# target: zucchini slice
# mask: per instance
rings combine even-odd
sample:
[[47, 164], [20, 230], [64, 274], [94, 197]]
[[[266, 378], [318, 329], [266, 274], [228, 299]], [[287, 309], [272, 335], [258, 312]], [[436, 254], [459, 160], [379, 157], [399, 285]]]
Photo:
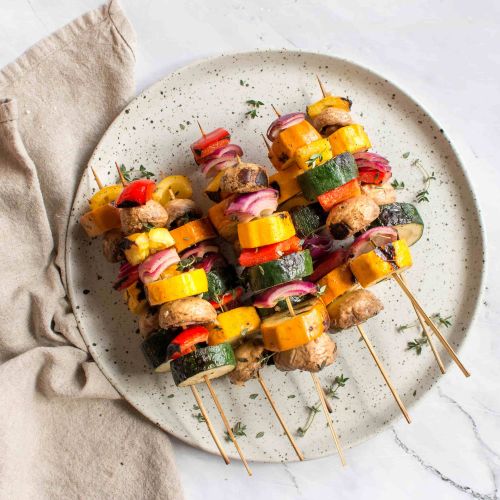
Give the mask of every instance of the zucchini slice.
[[319, 203], [313, 203], [306, 206], [297, 206], [290, 211], [291, 216], [297, 233], [300, 237], [304, 238], [312, 234], [325, 225], [327, 216], [327, 213], [322, 208]]
[[166, 360], [168, 344], [178, 335], [181, 330], [179, 329], [174, 329], [170, 330], [160, 329], [147, 338], [141, 345], [141, 348], [146, 359], [157, 374], [158, 373], [162, 373], [170, 371], [170, 360]]
[[217, 268], [213, 269], [207, 273], [208, 291], [202, 295], [205, 300], [217, 300], [217, 298], [235, 287], [237, 282], [237, 277], [233, 267], [231, 265], [224, 268]]
[[236, 365], [236, 361], [233, 350], [230, 344], [226, 343], [222, 343], [217, 345], [199, 348], [192, 352], [171, 361], [171, 368], [173, 380], [177, 386], [184, 387], [197, 384], [204, 381], [205, 376], [209, 379], [221, 377], [235, 369]]
[[424, 230], [424, 224], [422, 219], [415, 206], [410, 203], [397, 202], [380, 206], [380, 213], [377, 219], [371, 225], [371, 227], [384, 226], [388, 226], [393, 227], [397, 230], [399, 238], [405, 240], [410, 247], [421, 238]]
[[311, 201], [316, 201], [318, 196], [341, 186], [354, 179], [358, 176], [358, 169], [354, 158], [352, 154], [346, 152], [335, 157], [323, 164], [306, 171], [296, 178], [302, 190], [304, 197]]
[[246, 269], [246, 273], [250, 287], [253, 292], [257, 292], [271, 287], [280, 284], [303, 278], [313, 273], [313, 268], [312, 259], [308, 249], [299, 252], [293, 253], [276, 260], [263, 263]]

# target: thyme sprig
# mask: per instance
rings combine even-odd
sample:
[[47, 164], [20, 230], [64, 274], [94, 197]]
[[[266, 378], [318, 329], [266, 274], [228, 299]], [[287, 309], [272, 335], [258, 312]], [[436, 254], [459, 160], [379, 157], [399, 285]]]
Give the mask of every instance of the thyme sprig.
[[396, 190], [402, 190], [405, 188], [405, 184], [404, 181], [401, 181], [401, 182], [396, 179], [395, 178], [391, 184], [391, 186]]
[[246, 101], [246, 104], [253, 108], [246, 112], [245, 115], [253, 119], [257, 117], [258, 115], [258, 111], [257, 111], [259, 107], [264, 105], [263, 101], [251, 99]]
[[[304, 426], [297, 428], [297, 435], [303, 438], [311, 426], [317, 413], [321, 411], [322, 406], [320, 401], [312, 406], [308, 406], [306, 407], [309, 411], [308, 417]], [[335, 399], [339, 399], [337, 395], [338, 388], [344, 387], [349, 379], [345, 377], [342, 373], [340, 376], [336, 376], [334, 380], [325, 390], [325, 396]]]
[[129, 182], [139, 179], [144, 178], [149, 179], [155, 175], [154, 173], [149, 171], [141, 164], [138, 170], [133, 167], [127, 169], [124, 164], [120, 164], [120, 170], [122, 174], [124, 179]]
[[[420, 331], [420, 337], [415, 338], [411, 341], [407, 342], [407, 351], [411, 351], [414, 350], [417, 355], [420, 355], [424, 346], [428, 345], [428, 339], [423, 330]], [[450, 320], [452, 316], [444, 317], [439, 313], [437, 313], [431, 316], [431, 320], [447, 328], [452, 324]], [[415, 328], [421, 325], [417, 320], [416, 322], [410, 324], [402, 325], [397, 327], [397, 331], [401, 332], [406, 330]]]
[[428, 172], [420, 160], [421, 159], [415, 159], [411, 164], [411, 165], [420, 169], [424, 177], [424, 188], [416, 194], [416, 199], [417, 203], [425, 202], [429, 202], [429, 191], [432, 180], [437, 180], [433, 171], [430, 175]]
[[306, 163], [309, 168], [313, 168], [318, 165], [317, 164], [323, 160], [323, 155], [320, 153], [316, 153], [318, 154], [313, 154], [307, 161], [306, 159]]

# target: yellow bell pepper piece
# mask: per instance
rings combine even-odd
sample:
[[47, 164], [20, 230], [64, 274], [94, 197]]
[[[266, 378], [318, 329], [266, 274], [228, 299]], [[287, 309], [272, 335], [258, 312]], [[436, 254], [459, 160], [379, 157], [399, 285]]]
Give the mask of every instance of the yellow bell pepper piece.
[[288, 212], [277, 212], [272, 215], [252, 220], [248, 222], [238, 224], [238, 237], [242, 248], [255, 248], [283, 241], [295, 235], [296, 233], [292, 220]]
[[171, 231], [171, 234], [175, 242], [176, 249], [178, 253], [196, 244], [209, 239], [215, 238], [216, 234], [208, 218], [203, 218], [189, 222]]
[[345, 293], [357, 287], [354, 276], [351, 271], [347, 263], [335, 268], [317, 282], [319, 289], [325, 286], [325, 292], [320, 296], [326, 306], [329, 304], [335, 299]]
[[252, 306], [247, 307], [239, 307], [220, 314], [217, 317], [219, 325], [210, 327], [209, 330], [208, 345], [215, 345], [226, 342], [232, 342], [240, 338], [258, 332], [261, 321], [256, 309]]
[[300, 305], [295, 308], [296, 316], [291, 316], [288, 311], [284, 311], [265, 318], [261, 324], [261, 332], [265, 349], [276, 352], [290, 350], [305, 344], [323, 334], [329, 325], [329, 318], [326, 307], [320, 299], [313, 299]]
[[295, 153], [295, 160], [297, 164], [301, 169], [306, 170], [322, 164], [326, 162], [333, 157], [330, 143], [327, 139], [321, 138], [297, 149]]
[[126, 237], [126, 239], [132, 242], [124, 251], [125, 256], [128, 262], [133, 265], [137, 265], [144, 261], [149, 255], [150, 251], [148, 233], [145, 232], [141, 233], [135, 233]]
[[336, 156], [342, 153], [347, 152], [353, 153], [365, 151], [371, 148], [371, 143], [363, 127], [358, 124], [351, 124], [353, 125], [348, 125], [337, 130], [328, 137], [331, 145], [333, 156]]
[[124, 297], [128, 307], [130, 311], [134, 314], [140, 315], [146, 311], [148, 306], [145, 295], [144, 288], [140, 285], [139, 280], [128, 287], [124, 292]]
[[95, 237], [103, 234], [112, 229], [121, 228], [119, 209], [109, 204], [101, 206], [90, 211], [83, 215], [80, 219], [80, 223], [89, 237]]
[[[155, 191], [153, 194], [153, 199], [163, 205], [175, 198], [180, 198], [185, 199], [192, 198], [192, 194], [193, 194], [191, 182], [186, 176], [178, 175], [172, 175], [166, 177], [157, 183]], [[171, 190], [174, 196], [174, 198], [170, 192]]]
[[174, 245], [175, 241], [168, 229], [164, 228], [152, 228], [148, 233], [150, 253], [152, 254], [170, 247]]
[[279, 191], [278, 204], [281, 204], [301, 192], [301, 189], [296, 179], [303, 172], [295, 163], [285, 171], [280, 171], [269, 178], [269, 186]]
[[278, 138], [273, 142], [269, 156], [273, 164], [277, 170], [283, 170], [291, 166], [289, 160], [293, 158], [297, 149], [316, 140], [321, 139], [321, 135], [314, 128], [310, 123], [305, 120], [280, 132]]
[[90, 208], [93, 210], [110, 203], [114, 201], [118, 198], [121, 193], [123, 189], [123, 185], [108, 185], [98, 191], [93, 195], [89, 201]]
[[160, 275], [161, 279], [166, 279], [180, 274], [183, 273], [176, 268], [178, 268], [178, 264], [176, 263], [164, 270]]
[[169, 278], [153, 282], [145, 285], [147, 295], [149, 303], [153, 306], [180, 299], [204, 293], [208, 291], [208, 283], [206, 274], [203, 269], [196, 269], [173, 276]]
[[327, 96], [322, 99], [306, 107], [308, 115], [312, 118], [319, 115], [326, 109], [330, 107], [338, 108], [346, 111], [350, 111], [351, 107], [351, 102], [349, 99], [335, 96]]
[[231, 195], [231, 196], [216, 204], [209, 208], [208, 212], [208, 216], [213, 226], [222, 238], [230, 242], [235, 242], [237, 238], [237, 228], [238, 222], [225, 215], [225, 211], [231, 202], [235, 199], [236, 195]]
[[377, 283], [395, 273], [401, 272], [412, 266], [412, 260], [409, 248], [405, 240], [398, 240], [356, 257], [350, 261], [350, 268], [355, 277], [362, 287], [366, 288]]

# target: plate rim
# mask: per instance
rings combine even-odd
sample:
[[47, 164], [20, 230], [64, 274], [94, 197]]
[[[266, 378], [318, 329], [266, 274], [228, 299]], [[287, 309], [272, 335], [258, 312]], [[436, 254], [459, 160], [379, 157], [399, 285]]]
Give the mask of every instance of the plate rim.
[[[129, 100], [110, 123], [96, 145], [82, 173], [70, 210], [66, 229], [65, 250], [66, 289], [80, 334], [93, 360], [118, 394], [151, 423], [170, 435], [190, 446], [209, 453], [215, 456], [219, 455], [217, 450], [199, 443], [194, 444], [186, 438], [152, 419], [148, 416], [118, 387], [119, 383], [107, 371], [105, 364], [100, 362], [98, 354], [94, 355], [93, 347], [84, 334], [85, 329], [74, 311], [77, 303], [73, 290], [69, 285], [72, 274], [70, 263], [71, 230], [70, 223], [76, 215], [73, 209], [76, 201], [84, 187], [84, 179], [98, 153], [98, 150], [126, 109], [132, 103], [162, 84], [167, 79], [198, 66], [220, 59], [231, 57], [236, 58], [261, 54], [299, 54], [304, 57], [317, 56], [333, 59], [337, 62], [346, 63], [364, 71], [394, 86], [400, 93], [418, 106], [438, 129], [443, 130], [442, 134], [448, 143], [459, 164], [476, 209], [481, 238], [481, 251], [482, 259], [481, 274], [478, 286], [479, 290], [475, 299], [469, 325], [461, 343], [454, 351], [461, 353], [470, 341], [471, 333], [476, 323], [481, 302], [484, 297], [488, 265], [487, 254], [487, 238], [481, 206], [463, 157], [452, 139], [432, 113], [415, 96], [402, 88], [395, 79], [386, 77], [370, 66], [356, 62], [348, 58], [317, 51], [285, 48], [277, 49], [271, 48], [261, 49], [257, 48], [241, 51], [222, 52], [202, 58], [198, 58], [187, 64], [183, 64], [169, 72]], [[441, 377], [434, 385], [417, 399], [407, 404], [407, 408], [417, 408], [441, 382]], [[256, 463], [268, 463], [299, 462], [298, 457], [294, 454], [288, 456], [286, 460], [275, 460], [271, 458], [251, 459]], [[373, 431], [372, 437], [381, 433], [402, 419], [402, 415], [398, 415], [391, 420]], [[318, 457], [306, 458], [307, 462], [336, 455], [337, 451], [332, 448], [330, 452]], [[356, 441], [343, 447], [349, 449], [367, 442], [370, 438]], [[231, 451], [229, 454], [232, 459], [240, 460], [239, 456]], [[445, 362], [448, 367], [453, 366], [448, 357]]]

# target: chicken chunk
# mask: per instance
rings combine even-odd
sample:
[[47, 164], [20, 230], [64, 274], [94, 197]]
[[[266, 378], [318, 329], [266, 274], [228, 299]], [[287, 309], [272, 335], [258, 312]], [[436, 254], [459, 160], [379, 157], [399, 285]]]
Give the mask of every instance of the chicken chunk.
[[124, 256], [121, 248], [120, 247], [120, 243], [123, 237], [121, 230], [117, 229], [112, 229], [104, 234], [102, 242], [103, 244], [103, 252], [104, 256], [109, 262], [114, 263], [119, 262], [124, 259]]
[[122, 230], [125, 235], [129, 235], [135, 233], [144, 231], [145, 226], [150, 225], [157, 227], [165, 227], [168, 220], [168, 214], [164, 207], [159, 203], [153, 200], [150, 200], [144, 205], [136, 207], [126, 208], [120, 209], [120, 217]]
[[207, 301], [197, 297], [188, 297], [163, 304], [160, 309], [159, 316], [159, 323], [161, 327], [167, 329], [177, 327], [185, 327], [197, 324], [202, 325], [217, 324], [217, 313], [213, 306]]
[[249, 380], [257, 377], [258, 373], [262, 365], [261, 360], [264, 350], [263, 342], [259, 339], [252, 339], [244, 342], [234, 350], [235, 357], [237, 361], [236, 368], [229, 375], [231, 383], [238, 385], [242, 385]]
[[338, 299], [329, 304], [328, 309], [331, 321], [331, 326], [337, 329], [346, 329], [362, 323], [376, 315], [383, 310], [383, 303], [371, 292], [364, 289], [360, 289], [345, 294]]
[[333, 207], [328, 216], [326, 223], [329, 228], [334, 239], [341, 240], [349, 237], [365, 228], [379, 216], [380, 211], [379, 207], [372, 198], [365, 195], [361, 195], [349, 199]]
[[251, 193], [268, 187], [269, 182], [267, 172], [265, 168], [257, 164], [247, 163], [241, 163], [232, 168], [227, 168], [221, 178], [220, 183], [220, 188], [223, 193]]
[[312, 372], [318, 372], [326, 366], [330, 365], [335, 361], [337, 353], [336, 343], [324, 332], [322, 335], [304, 345], [297, 348], [286, 351], [278, 352], [274, 357], [275, 365], [278, 370], [283, 371], [302, 370]]
[[361, 190], [363, 194], [371, 198], [378, 206], [396, 202], [396, 192], [390, 183], [385, 183], [381, 185], [365, 184], [361, 185]]

